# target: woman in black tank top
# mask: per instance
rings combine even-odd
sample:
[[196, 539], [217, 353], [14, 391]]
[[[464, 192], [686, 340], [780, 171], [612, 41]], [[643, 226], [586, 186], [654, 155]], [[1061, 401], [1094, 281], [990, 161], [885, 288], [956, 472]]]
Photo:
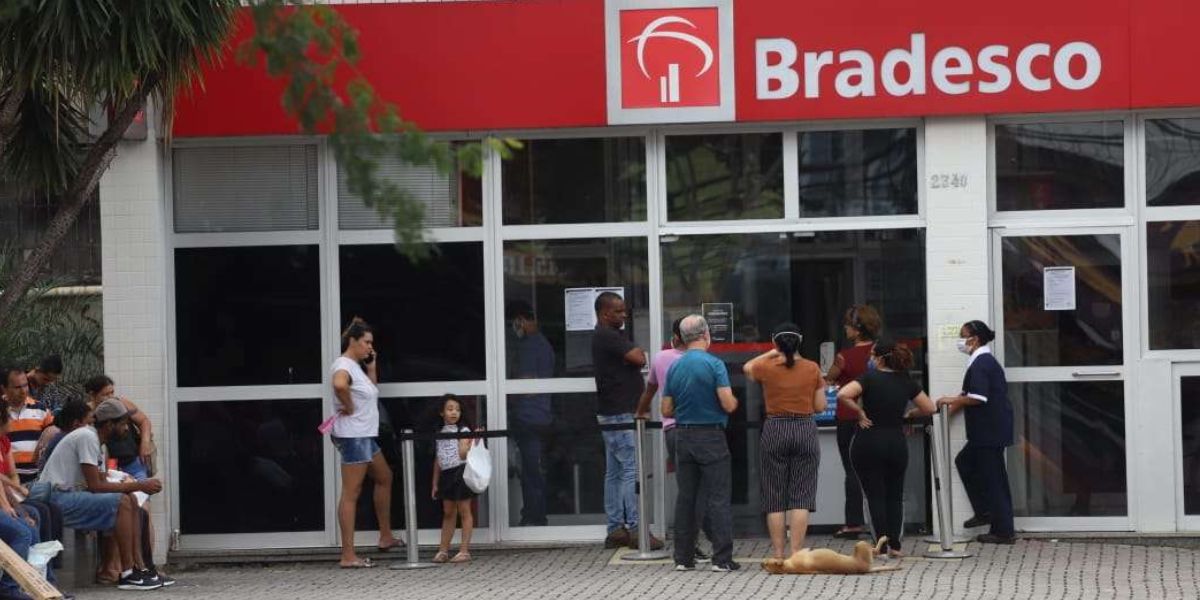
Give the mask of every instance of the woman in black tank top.
[[912, 354], [905, 346], [882, 340], [876, 344], [872, 357], [877, 369], [840, 388], [838, 395], [839, 403], [852, 409], [858, 416], [859, 429], [851, 443], [850, 457], [867, 501], [874, 540], [884, 536], [888, 538], [888, 555], [895, 557], [902, 556], [903, 510], [903, 488], [908, 459], [908, 449], [903, 429], [904, 417], [916, 414], [929, 415], [936, 411], [933, 402], [909, 376], [907, 372], [913, 362]]

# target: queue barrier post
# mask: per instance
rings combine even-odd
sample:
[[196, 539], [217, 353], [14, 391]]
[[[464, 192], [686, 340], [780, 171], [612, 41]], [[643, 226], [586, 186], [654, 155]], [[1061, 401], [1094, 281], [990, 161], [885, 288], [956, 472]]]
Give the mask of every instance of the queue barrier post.
[[635, 446], [638, 477], [638, 507], [640, 523], [638, 529], [638, 551], [623, 555], [621, 560], [636, 561], [644, 561], [663, 560], [670, 556], [666, 551], [654, 551], [650, 549], [650, 532], [647, 495], [647, 475], [645, 467], [644, 446], [644, 438], [646, 426], [646, 421], [640, 418], [636, 420]]
[[955, 540], [953, 526], [951, 477], [949, 410], [947, 405], [941, 405], [938, 417], [933, 427], [934, 457], [934, 475], [936, 499], [936, 508], [939, 526], [939, 534], [936, 541], [939, 547], [930, 549], [924, 554], [927, 558], [950, 559], [960, 559], [972, 556], [971, 552], [954, 549]]
[[412, 429], [405, 429], [402, 433], [402, 459], [403, 483], [405, 502], [406, 540], [407, 558], [405, 562], [392, 563], [389, 568], [395, 570], [410, 570], [437, 567], [437, 564], [419, 561], [418, 526], [417, 520], [415, 489], [414, 442]]
[[[940, 430], [943, 442], [940, 447], [935, 444], [935, 453], [940, 448], [944, 460], [943, 464], [944, 482], [946, 487], [951, 489], [947, 499], [945, 512], [951, 516], [950, 522], [951, 526], [951, 541], [955, 543], [964, 543], [972, 541], [973, 537], [966, 533], [956, 533], [953, 529], [953, 510], [952, 475], [953, 455], [950, 443], [950, 423], [948, 406], [942, 405], [939, 409], [938, 417], [934, 422], [935, 429]], [[931, 535], [923, 539], [926, 543], [941, 543], [941, 535]]]

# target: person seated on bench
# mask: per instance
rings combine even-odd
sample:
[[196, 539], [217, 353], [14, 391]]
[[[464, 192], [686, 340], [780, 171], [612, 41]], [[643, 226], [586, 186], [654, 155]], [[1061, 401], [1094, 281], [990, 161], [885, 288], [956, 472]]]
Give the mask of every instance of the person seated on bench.
[[111, 532], [117, 538], [122, 570], [117, 587], [124, 590], [154, 589], [174, 583], [143, 562], [141, 543], [142, 521], [136, 492], [155, 494], [163, 490], [160, 480], [109, 482], [102, 471], [101, 443], [125, 435], [128, 429], [128, 410], [120, 400], [109, 399], [100, 403], [93, 412], [94, 426], [80, 427], [65, 436], [51, 454], [38, 480], [30, 490], [33, 498], [47, 498], [62, 511], [65, 526], [75, 529]]

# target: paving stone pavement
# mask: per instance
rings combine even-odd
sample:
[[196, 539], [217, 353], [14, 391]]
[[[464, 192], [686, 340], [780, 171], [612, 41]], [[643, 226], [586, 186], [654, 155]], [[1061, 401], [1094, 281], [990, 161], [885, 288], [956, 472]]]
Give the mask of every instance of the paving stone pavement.
[[[298, 564], [206, 568], [175, 573], [178, 585], [144, 595], [97, 587], [75, 591], [80, 598], [111, 598], [136, 596], [148, 599], [240, 598], [245, 600], [371, 598], [532, 600], [546, 598], [615, 598], [623, 600], [782, 598], [823, 599], [827, 598], [1016, 599], [1194, 599], [1200, 597], [1196, 575], [1200, 562], [1200, 550], [1024, 539], [1013, 546], [969, 546], [976, 556], [962, 560], [903, 559], [900, 571], [860, 576], [822, 576], [770, 575], [762, 570], [757, 560], [769, 552], [766, 540], [742, 540], [735, 547], [736, 557], [747, 557], [740, 572], [723, 574], [706, 571], [674, 572], [670, 564], [616, 564], [613, 551], [598, 546], [532, 550], [512, 549], [476, 551], [473, 563], [412, 571], [388, 570], [385, 563], [369, 570], [339, 570], [328, 564]], [[851, 543], [814, 536], [809, 545], [847, 551]], [[905, 545], [910, 556], [921, 553], [925, 546], [914, 539]]]

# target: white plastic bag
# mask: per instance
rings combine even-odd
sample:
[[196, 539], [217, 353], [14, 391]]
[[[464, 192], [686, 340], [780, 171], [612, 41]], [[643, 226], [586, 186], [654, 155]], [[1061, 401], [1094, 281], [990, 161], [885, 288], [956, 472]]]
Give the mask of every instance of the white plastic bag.
[[47, 574], [47, 566], [50, 561], [63, 550], [63, 545], [58, 540], [50, 540], [52, 541], [43, 542], [30, 546], [28, 554], [27, 562], [39, 572], [44, 579]]
[[472, 445], [467, 454], [463, 477], [465, 484], [474, 492], [481, 495], [489, 486], [493, 471], [490, 453], [481, 440]]

